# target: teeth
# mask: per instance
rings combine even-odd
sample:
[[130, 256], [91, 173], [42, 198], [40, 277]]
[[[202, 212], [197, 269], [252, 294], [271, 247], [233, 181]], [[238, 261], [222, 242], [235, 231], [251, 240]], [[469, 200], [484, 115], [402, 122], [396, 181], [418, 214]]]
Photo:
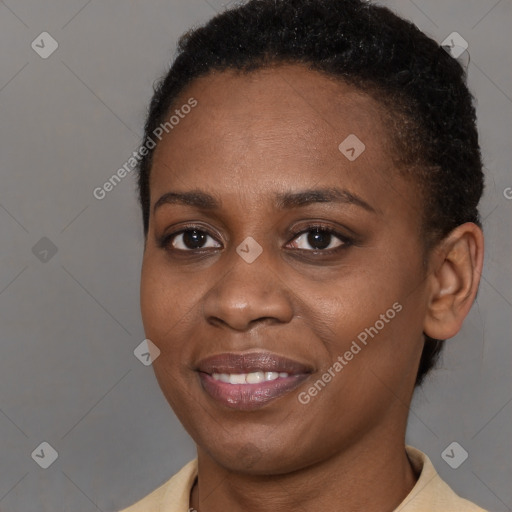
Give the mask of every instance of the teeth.
[[265, 377], [265, 376], [264, 372], [258, 371], [259, 372], [254, 372], [247, 374], [246, 373], [245, 381], [249, 384], [255, 384], [264, 381]]
[[232, 384], [245, 384], [246, 382], [246, 378], [244, 374], [233, 374], [229, 375], [229, 383]]
[[256, 372], [237, 374], [213, 373], [212, 377], [216, 380], [227, 383], [234, 384], [255, 384], [266, 381], [272, 381], [281, 378], [286, 378], [290, 375], [285, 372], [270, 372], [256, 371]]

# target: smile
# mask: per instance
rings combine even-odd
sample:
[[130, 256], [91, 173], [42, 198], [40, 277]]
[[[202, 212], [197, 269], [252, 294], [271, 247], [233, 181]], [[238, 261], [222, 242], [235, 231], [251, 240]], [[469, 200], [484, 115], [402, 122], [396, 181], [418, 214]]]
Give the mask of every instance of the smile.
[[217, 404], [228, 408], [246, 411], [258, 409], [297, 388], [312, 372], [312, 368], [302, 363], [267, 352], [247, 352], [242, 354], [226, 353], [203, 359], [198, 365], [197, 370], [203, 391]]
[[273, 381], [279, 378], [286, 378], [290, 375], [285, 372], [270, 372], [256, 371], [256, 372], [236, 374], [218, 373], [213, 373], [212, 376], [215, 380], [231, 384], [255, 384], [267, 381]]

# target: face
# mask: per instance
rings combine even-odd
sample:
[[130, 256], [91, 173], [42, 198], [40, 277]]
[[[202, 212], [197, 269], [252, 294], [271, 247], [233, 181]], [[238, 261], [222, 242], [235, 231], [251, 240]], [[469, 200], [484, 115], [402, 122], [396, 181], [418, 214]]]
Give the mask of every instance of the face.
[[146, 336], [162, 351], [152, 364], [159, 384], [172, 408], [204, 454], [222, 466], [237, 471], [280, 473], [298, 469], [328, 458], [359, 443], [379, 445], [392, 432], [403, 431], [423, 342], [422, 328], [428, 297], [423, 266], [423, 246], [420, 237], [421, 201], [413, 185], [402, 178], [395, 167], [391, 138], [382, 121], [378, 102], [355, 89], [298, 65], [287, 65], [240, 75], [232, 71], [212, 74], [193, 81], [174, 106], [178, 109], [193, 96], [198, 104], [164, 136], [155, 151], [150, 179], [151, 213], [142, 269], [141, 308]]

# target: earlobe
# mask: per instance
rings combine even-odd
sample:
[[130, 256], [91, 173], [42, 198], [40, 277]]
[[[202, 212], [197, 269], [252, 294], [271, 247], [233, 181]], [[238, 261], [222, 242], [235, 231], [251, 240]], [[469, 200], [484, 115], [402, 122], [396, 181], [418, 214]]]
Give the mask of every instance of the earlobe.
[[424, 324], [424, 333], [434, 339], [447, 339], [453, 337], [458, 332], [474, 301], [478, 288], [483, 265], [484, 242], [482, 230], [475, 223], [465, 223], [454, 229], [439, 245], [432, 256], [430, 275], [428, 278], [430, 282], [430, 291]]

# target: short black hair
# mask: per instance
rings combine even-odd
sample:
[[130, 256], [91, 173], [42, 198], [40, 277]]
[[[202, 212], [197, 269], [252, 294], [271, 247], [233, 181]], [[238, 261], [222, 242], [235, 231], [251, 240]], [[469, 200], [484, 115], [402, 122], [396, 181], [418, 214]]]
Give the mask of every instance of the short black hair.
[[[473, 222], [481, 227], [478, 206], [483, 190], [484, 182], [473, 98], [466, 84], [465, 69], [449, 53], [410, 22], [399, 17], [387, 8], [362, 0], [251, 0], [214, 16], [204, 25], [190, 30], [180, 37], [175, 57], [169, 71], [156, 84], [145, 125], [143, 144], [149, 147], [155, 130], [164, 123], [179, 95], [192, 81], [213, 71], [235, 70], [243, 74], [281, 64], [299, 64], [352, 85], [375, 98], [383, 108], [383, 119], [389, 126], [396, 149], [396, 166], [420, 187], [423, 200], [423, 237], [427, 251], [457, 226], [466, 222]], [[150, 210], [149, 178], [154, 148], [139, 160], [138, 177], [139, 200], [142, 208], [144, 233], [147, 238]], [[438, 359], [444, 340], [436, 340], [424, 335], [425, 340], [416, 380], [418, 386]]]

